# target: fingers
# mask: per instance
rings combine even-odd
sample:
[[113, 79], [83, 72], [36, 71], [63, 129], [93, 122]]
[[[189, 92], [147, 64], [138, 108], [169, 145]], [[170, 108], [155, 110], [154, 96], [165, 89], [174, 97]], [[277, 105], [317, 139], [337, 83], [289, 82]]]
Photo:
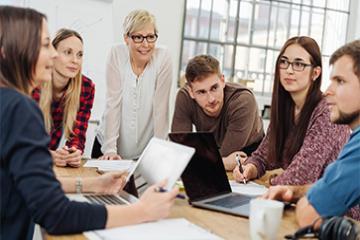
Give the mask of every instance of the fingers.
[[128, 172], [126, 171], [115, 171], [117, 172], [113, 172], [109, 173], [112, 177], [113, 178], [117, 179], [118, 178], [124, 178], [126, 179], [127, 174], [128, 176]]
[[155, 188], [161, 188], [165, 187], [165, 186], [167, 183], [167, 179], [163, 179], [163, 180], [159, 182], [154, 185]]
[[233, 176], [236, 181], [241, 183], [242, 182], [245, 180], [245, 181], [249, 178], [246, 178], [246, 168], [244, 168], [244, 174], [241, 174], [239, 169], [237, 166], [233, 171]]
[[109, 160], [121, 160], [122, 159], [119, 155], [115, 154], [115, 155], [109, 157]]
[[104, 155], [99, 157], [98, 159], [101, 160], [119, 160], [123, 159], [120, 157], [122, 156], [112, 153], [108, 154], [104, 154]]

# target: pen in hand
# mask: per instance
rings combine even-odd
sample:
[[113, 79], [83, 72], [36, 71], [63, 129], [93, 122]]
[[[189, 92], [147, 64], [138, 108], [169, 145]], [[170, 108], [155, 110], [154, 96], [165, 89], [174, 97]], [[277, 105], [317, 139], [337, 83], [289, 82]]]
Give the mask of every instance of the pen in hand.
[[[237, 152], [236, 157], [236, 161], [240, 172], [242, 175], [244, 171], [242, 166], [239, 154]], [[246, 181], [244, 176], [243, 183], [246, 184]]]
[[[167, 192], [167, 190], [161, 187], [157, 187], [159, 188], [155, 188], [155, 192]], [[176, 197], [177, 198], [181, 199], [185, 199], [185, 196], [181, 194], [177, 194]]]

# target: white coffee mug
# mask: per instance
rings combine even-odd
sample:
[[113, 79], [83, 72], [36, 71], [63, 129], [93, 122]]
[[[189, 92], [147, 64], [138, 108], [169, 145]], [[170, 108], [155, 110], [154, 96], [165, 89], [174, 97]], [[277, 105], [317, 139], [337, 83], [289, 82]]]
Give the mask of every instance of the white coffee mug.
[[277, 201], [273, 200], [259, 199], [254, 199], [250, 201], [250, 236], [252, 240], [277, 240], [277, 234], [281, 221], [284, 207], [284, 203]]

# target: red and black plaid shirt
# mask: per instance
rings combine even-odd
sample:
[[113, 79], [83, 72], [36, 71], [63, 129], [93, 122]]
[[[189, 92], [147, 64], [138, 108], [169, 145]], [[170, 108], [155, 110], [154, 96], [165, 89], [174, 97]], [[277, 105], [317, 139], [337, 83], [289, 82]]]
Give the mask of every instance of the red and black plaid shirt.
[[[76, 121], [73, 126], [73, 134], [71, 134], [69, 140], [65, 142], [67, 147], [75, 147], [83, 152], [84, 150], [86, 138], [86, 132], [88, 125], [88, 120], [89, 120], [94, 99], [95, 87], [94, 83], [88, 78], [83, 75], [82, 80], [81, 92], [80, 97], [80, 104], [78, 112], [76, 117]], [[53, 150], [57, 149], [61, 139], [63, 132], [63, 120], [64, 106], [63, 104], [64, 96], [58, 101], [52, 101], [51, 112], [53, 120], [53, 126], [50, 133], [51, 139], [49, 145], [49, 149]], [[39, 102], [41, 92], [39, 88], [35, 88], [32, 93], [33, 99]]]

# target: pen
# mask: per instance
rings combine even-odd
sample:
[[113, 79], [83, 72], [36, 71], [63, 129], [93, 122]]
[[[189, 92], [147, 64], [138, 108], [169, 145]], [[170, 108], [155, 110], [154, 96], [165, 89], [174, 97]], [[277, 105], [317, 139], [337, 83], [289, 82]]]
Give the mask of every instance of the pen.
[[[157, 192], [167, 192], [167, 190], [161, 187], [159, 187], [154, 190]], [[177, 194], [176, 197], [180, 199], [185, 199], [185, 196], [181, 194]]]
[[[236, 161], [240, 172], [242, 175], [244, 171], [243, 170], [239, 154], [236, 154]], [[246, 183], [246, 181], [244, 177], [243, 182], [245, 185]]]

